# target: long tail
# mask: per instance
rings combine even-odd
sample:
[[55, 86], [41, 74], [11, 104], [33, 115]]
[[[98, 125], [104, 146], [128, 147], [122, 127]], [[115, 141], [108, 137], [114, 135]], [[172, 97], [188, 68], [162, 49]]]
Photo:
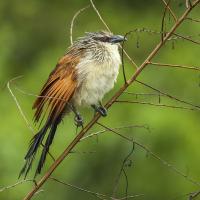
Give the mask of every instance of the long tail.
[[36, 178], [37, 174], [40, 174], [42, 168], [45, 162], [47, 154], [49, 150], [50, 145], [51, 145], [55, 135], [56, 130], [58, 125], [61, 121], [62, 120], [62, 116], [60, 115], [55, 121], [50, 123], [50, 120], [47, 120], [46, 124], [43, 127], [31, 140], [29, 149], [26, 155], [25, 156], [25, 163], [23, 167], [20, 172], [19, 177], [23, 174], [25, 179], [27, 175], [31, 168], [33, 161], [38, 150], [43, 141], [45, 136], [49, 128], [49, 132], [44, 145], [43, 144], [43, 148], [38, 165], [35, 174], [34, 178], [35, 176]]
[[25, 157], [25, 164], [20, 173], [19, 177], [23, 174], [25, 175], [25, 179], [30, 170], [34, 159], [38, 150], [44, 139], [48, 131], [48, 133], [41, 155], [35, 174], [35, 176], [40, 173], [45, 161], [49, 148], [52, 143], [58, 125], [61, 121], [67, 109], [68, 103], [72, 97], [77, 86], [77, 78], [75, 65], [77, 64], [79, 60], [71, 55], [66, 54], [58, 63], [55, 68], [50, 75], [48, 79], [44, 85], [40, 93], [33, 106], [33, 109], [37, 109], [35, 113], [34, 118], [35, 123], [39, 122], [42, 117], [47, 116], [47, 120], [42, 129], [32, 138], [29, 149]]

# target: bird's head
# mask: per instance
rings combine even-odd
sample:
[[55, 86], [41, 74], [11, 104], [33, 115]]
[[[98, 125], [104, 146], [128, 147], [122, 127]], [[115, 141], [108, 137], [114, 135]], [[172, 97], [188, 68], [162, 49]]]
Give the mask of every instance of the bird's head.
[[113, 35], [112, 33], [105, 31], [101, 31], [97, 32], [88, 32], [86, 33], [86, 37], [87, 37], [94, 41], [95, 42], [100, 42], [104, 43], [117, 44], [125, 40], [125, 41], [127, 40], [124, 36], [118, 35]]
[[85, 36], [79, 38], [77, 39], [79, 40], [75, 41], [75, 45], [80, 45], [85, 47], [95, 44], [109, 44], [116, 45], [125, 40], [127, 40], [124, 36], [118, 35], [113, 35], [112, 33], [105, 31], [101, 31], [97, 32], [86, 32]]

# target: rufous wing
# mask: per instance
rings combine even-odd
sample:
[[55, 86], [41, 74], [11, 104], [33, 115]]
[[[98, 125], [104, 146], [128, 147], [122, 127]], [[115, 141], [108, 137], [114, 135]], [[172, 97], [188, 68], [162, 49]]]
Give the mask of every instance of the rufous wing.
[[66, 105], [72, 97], [77, 86], [77, 81], [76, 68], [75, 68], [78, 63], [78, 58], [69, 55], [65, 55], [58, 63], [55, 69], [53, 70], [35, 102], [34, 101], [33, 109], [37, 109], [36, 110], [34, 117], [35, 122], [38, 122], [43, 112], [49, 114], [47, 114], [51, 122], [57, 118], [63, 111]]

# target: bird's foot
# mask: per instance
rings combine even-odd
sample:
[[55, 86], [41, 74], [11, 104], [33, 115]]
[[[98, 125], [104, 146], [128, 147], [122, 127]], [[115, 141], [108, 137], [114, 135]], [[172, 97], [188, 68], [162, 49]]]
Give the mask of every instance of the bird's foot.
[[75, 123], [76, 126], [79, 127], [83, 127], [83, 119], [81, 115], [80, 114], [76, 114], [74, 119]]
[[100, 106], [92, 105], [92, 108], [96, 111], [94, 112], [98, 112], [101, 116], [106, 117], [107, 116], [107, 112], [106, 108], [101, 105]]

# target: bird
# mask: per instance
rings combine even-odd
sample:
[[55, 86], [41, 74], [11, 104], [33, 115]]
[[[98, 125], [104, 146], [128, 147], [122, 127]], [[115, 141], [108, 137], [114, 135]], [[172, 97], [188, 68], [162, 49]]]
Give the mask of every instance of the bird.
[[[125, 37], [121, 35], [114, 35], [113, 33], [105, 31], [99, 31], [97, 32], [86, 32], [84, 36], [78, 38], [68, 49], [64, 56], [60, 58], [57, 64], [46, 81], [34, 103], [32, 108], [35, 109], [34, 120], [35, 123], [39, 123], [45, 119], [44, 125], [42, 127], [34, 136], [31, 140], [28, 150], [24, 158], [25, 163], [20, 172], [19, 177], [23, 174], [25, 179], [31, 168], [32, 164], [40, 146], [42, 147], [41, 154], [36, 169], [34, 178], [39, 174], [40, 174], [45, 162], [48, 152], [53, 140], [58, 126], [66, 115], [72, 112], [75, 114], [74, 120], [77, 127], [83, 126], [83, 118], [78, 111], [77, 108], [84, 107], [89, 107], [93, 108], [95, 113], [98, 113], [102, 116], [107, 116], [107, 110], [103, 106], [101, 102], [105, 94], [109, 92], [113, 88], [118, 76], [121, 59], [119, 52], [119, 46], [120, 42], [125, 41]], [[40, 144], [45, 140], [43, 145]]]

